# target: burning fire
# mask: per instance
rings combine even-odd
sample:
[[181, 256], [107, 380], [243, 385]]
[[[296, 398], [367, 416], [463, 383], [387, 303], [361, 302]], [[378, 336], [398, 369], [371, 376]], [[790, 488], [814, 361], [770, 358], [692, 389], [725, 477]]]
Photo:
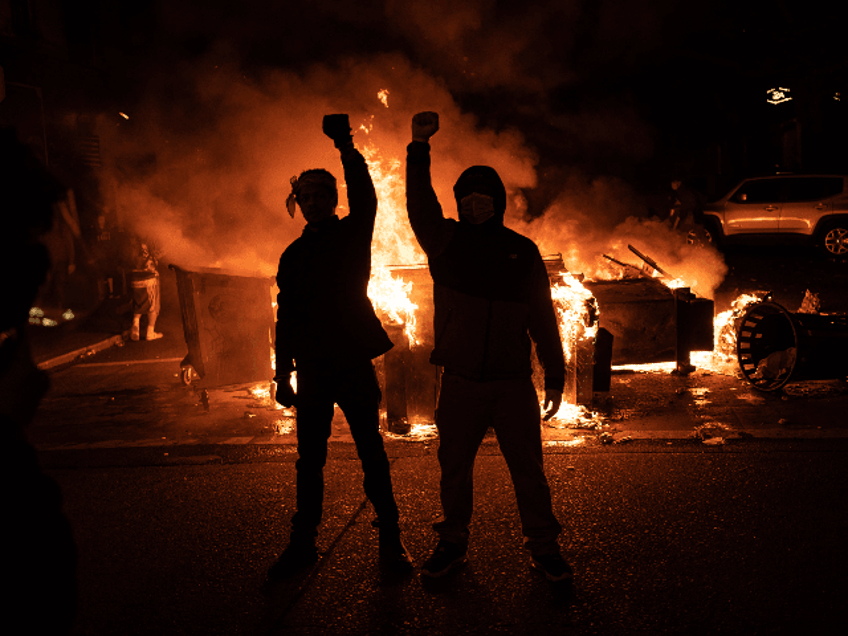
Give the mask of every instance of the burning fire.
[[594, 298], [590, 291], [584, 287], [578, 279], [568, 272], [563, 272], [560, 276], [562, 280], [551, 285], [551, 294], [558, 317], [560, 334], [563, 344], [566, 363], [570, 362], [577, 342], [583, 340], [589, 340], [595, 337], [598, 328], [597, 311], [594, 304]]
[[[372, 273], [367, 293], [375, 308], [393, 322], [404, 325], [404, 332], [411, 347], [420, 344], [416, 332], [416, 315], [417, 305], [410, 300], [412, 283], [390, 272], [391, 265], [424, 263], [426, 259], [417, 242], [407, 219], [405, 185], [402, 162], [399, 158], [383, 156], [377, 147], [369, 139], [359, 148], [369, 167], [379, 203], [372, 246]], [[384, 106], [388, 108], [388, 88], [378, 92], [378, 98]], [[373, 122], [365, 122], [359, 128], [367, 135], [372, 131]]]
[[763, 293], [755, 293], [751, 294], [741, 294], [731, 304], [731, 308], [719, 314], [715, 317], [713, 325], [714, 341], [715, 346], [713, 351], [695, 352], [691, 354], [692, 361], [697, 367], [718, 373], [732, 375], [738, 371], [738, 362], [736, 356], [736, 343], [737, 323], [749, 305], [763, 300]]
[[368, 295], [375, 308], [386, 315], [388, 319], [395, 323], [404, 325], [404, 332], [408, 340], [410, 347], [421, 344], [416, 335], [416, 311], [419, 307], [409, 299], [413, 283], [404, 281], [401, 277], [394, 277], [386, 266], [378, 266], [373, 269], [368, 288]]

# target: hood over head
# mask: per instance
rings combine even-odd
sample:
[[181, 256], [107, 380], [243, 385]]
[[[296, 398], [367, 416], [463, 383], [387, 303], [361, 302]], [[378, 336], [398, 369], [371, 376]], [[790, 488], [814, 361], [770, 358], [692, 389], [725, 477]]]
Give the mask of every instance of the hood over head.
[[[473, 193], [482, 194], [492, 197], [494, 206], [495, 217], [502, 222], [506, 205], [506, 192], [504, 184], [496, 171], [492, 167], [479, 165], [470, 167], [461, 174], [454, 187], [454, 192], [458, 211], [461, 211], [461, 199]], [[462, 213], [459, 218], [462, 219]]]

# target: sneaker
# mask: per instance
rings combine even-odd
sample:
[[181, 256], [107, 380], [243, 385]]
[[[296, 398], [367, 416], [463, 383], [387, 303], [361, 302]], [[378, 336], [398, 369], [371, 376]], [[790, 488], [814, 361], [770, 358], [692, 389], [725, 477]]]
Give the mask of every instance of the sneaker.
[[422, 574], [429, 577], [439, 577], [443, 576], [453, 569], [463, 565], [467, 560], [466, 556], [467, 550], [465, 546], [445, 541], [441, 539], [430, 558], [423, 565], [421, 569]]
[[268, 579], [278, 579], [291, 576], [307, 566], [311, 565], [317, 561], [319, 557], [318, 551], [314, 543], [302, 542], [292, 542], [283, 552], [277, 560], [268, 570]]
[[148, 330], [146, 334], [146, 340], [154, 340], [159, 339], [163, 337], [163, 334], [158, 332]]
[[130, 335], [130, 339], [134, 341], [138, 341], [140, 337], [140, 335], [139, 328], [136, 326], [132, 326], [134, 327], [131, 327]]
[[531, 567], [544, 573], [547, 579], [552, 582], [572, 581], [573, 577], [573, 573], [571, 568], [559, 552], [551, 554], [543, 554], [531, 556]]
[[382, 564], [391, 568], [400, 570], [404, 569], [408, 569], [412, 567], [412, 560], [406, 548], [401, 539], [399, 530], [389, 531], [381, 531], [379, 538], [379, 554]]

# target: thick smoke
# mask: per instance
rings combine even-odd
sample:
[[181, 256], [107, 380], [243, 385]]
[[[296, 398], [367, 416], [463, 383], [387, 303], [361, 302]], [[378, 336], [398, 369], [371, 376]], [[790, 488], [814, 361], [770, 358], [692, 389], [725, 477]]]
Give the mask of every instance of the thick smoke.
[[651, 258], [674, 279], [680, 279], [701, 297], [712, 298], [728, 270], [720, 253], [710, 246], [689, 244], [684, 235], [671, 229], [663, 220], [649, 214], [642, 199], [626, 182], [611, 178], [588, 179], [575, 172], [563, 182], [560, 193], [545, 213], [529, 221], [521, 213], [521, 206], [517, 204], [507, 218], [507, 225], [534, 239], [544, 255], [561, 254], [566, 267], [572, 273], [595, 279], [617, 278], [636, 274], [633, 270], [619, 266], [605, 256], [640, 269], [644, 262], [629, 249], [630, 245]]
[[[340, 215], [346, 214], [341, 164], [332, 143], [320, 132], [323, 114], [349, 113], [357, 144], [373, 165], [380, 201], [375, 247], [376, 262], [399, 264], [423, 260], [406, 221], [403, 182], [405, 153], [413, 113], [433, 109], [441, 115], [441, 130], [432, 140], [434, 185], [447, 214], [456, 215], [451, 186], [463, 169], [472, 164], [491, 164], [501, 175], [511, 196], [506, 223], [537, 241], [543, 253], [562, 253], [569, 270], [592, 276], [610, 275], [603, 253], [639, 265], [626, 244], [632, 243], [676, 276], [698, 279], [693, 285], [699, 294], [711, 297], [726, 271], [715, 250], [693, 247], [652, 220], [641, 196], [626, 182], [603, 171], [613, 161], [640, 165], [652, 157], [654, 132], [627, 98], [596, 89], [612, 67], [621, 72], [659, 46], [672, 3], [603, 2], [533, 2], [531, 8], [488, 0], [415, 4], [374, 0], [352, 10], [347, 3], [326, 0], [299, 16], [249, 0], [236, 12], [225, 3], [213, 1], [196, 21], [189, 1], [170, 4], [162, 17], [164, 34], [174, 42], [205, 42], [205, 54], [145, 75], [145, 97], [121, 127], [103, 127], [109, 189], [121, 218], [140, 234], [152, 237], [165, 248], [168, 260], [185, 267], [214, 266], [272, 276], [281, 250], [302, 231], [303, 218], [288, 219], [284, 205], [291, 177], [308, 168], [325, 167], [335, 174], [340, 184]], [[593, 95], [558, 102], [550, 95], [566, 87], [568, 95]], [[551, 171], [551, 149], [562, 158]], [[540, 169], [539, 148], [545, 147], [545, 169]], [[377, 96], [387, 90], [387, 106]]]
[[[334, 173], [341, 184], [339, 215], [346, 215], [342, 168], [337, 152], [320, 130], [323, 114], [349, 113], [356, 144], [383, 165], [390, 178], [389, 198], [381, 197], [379, 215], [402, 215], [406, 232], [403, 174], [406, 144], [411, 140], [411, 115], [421, 110], [434, 110], [440, 113], [442, 130], [434, 138], [434, 185], [448, 213], [455, 213], [451, 188], [459, 173], [470, 164], [484, 162], [496, 167], [510, 190], [535, 186], [534, 156], [518, 133], [479, 130], [473, 117], [460, 111], [444, 85], [399, 56], [384, 56], [366, 61], [351, 59], [337, 66], [317, 66], [302, 74], [277, 71], [247, 82], [235, 69], [209, 63], [177, 66], [163, 86], [184, 86], [182, 99], [174, 100], [172, 91], [153, 92], [137, 113], [130, 113], [131, 134], [123, 128], [105, 130], [110, 188], [118, 214], [136, 232], [162, 245], [169, 261], [185, 267], [217, 267], [273, 275], [281, 250], [302, 231], [303, 221], [299, 213], [293, 221], [285, 213], [285, 200], [290, 191], [289, 179], [307, 168], [324, 167]], [[405, 260], [399, 251], [386, 257], [386, 262]], [[386, 240], [387, 248], [398, 245], [397, 236]], [[385, 106], [377, 94], [387, 89]]]

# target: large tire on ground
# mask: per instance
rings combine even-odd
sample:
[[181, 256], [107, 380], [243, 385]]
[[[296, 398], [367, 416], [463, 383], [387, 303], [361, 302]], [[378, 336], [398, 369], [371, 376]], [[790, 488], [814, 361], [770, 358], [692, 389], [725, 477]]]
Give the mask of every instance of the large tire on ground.
[[844, 259], [848, 258], [848, 218], [828, 222], [820, 232], [818, 243], [819, 247], [826, 256], [833, 258]]

